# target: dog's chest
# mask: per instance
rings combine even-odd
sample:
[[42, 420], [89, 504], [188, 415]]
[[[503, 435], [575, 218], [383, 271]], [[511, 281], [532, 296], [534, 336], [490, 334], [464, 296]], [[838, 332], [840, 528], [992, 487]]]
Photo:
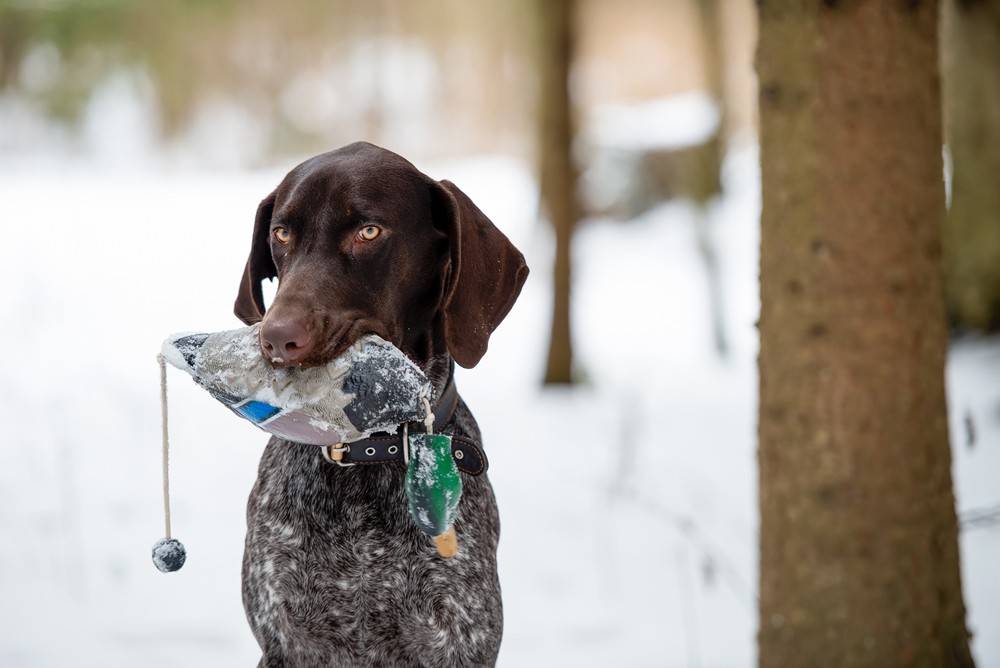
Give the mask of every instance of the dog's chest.
[[406, 665], [407, 643], [446, 643], [460, 637], [463, 645], [499, 643], [500, 605], [495, 569], [496, 515], [489, 483], [469, 485], [455, 523], [462, 537], [459, 555], [449, 560], [438, 556], [431, 540], [411, 522], [403, 485], [403, 467], [391, 464], [372, 467], [339, 468], [322, 460], [314, 451], [286, 443], [270, 444], [262, 459], [260, 476], [250, 500], [244, 571], [244, 602], [257, 638], [281, 646], [284, 652], [299, 652], [302, 665], [321, 665], [335, 655], [347, 662], [369, 662], [380, 655], [387, 663]]
[[[412, 550], [415, 536], [408, 523], [406, 500], [396, 471], [380, 466], [377, 470], [339, 469], [315, 456], [280, 457], [263, 468], [249, 505], [247, 547], [253, 558], [247, 558], [247, 575], [269, 589], [268, 595], [292, 611], [301, 610], [311, 615], [315, 606], [352, 610], [354, 618], [362, 622], [365, 613], [376, 611], [390, 600], [389, 589], [399, 591], [407, 585], [408, 565], [406, 557]], [[305, 447], [285, 443], [284, 448]]]

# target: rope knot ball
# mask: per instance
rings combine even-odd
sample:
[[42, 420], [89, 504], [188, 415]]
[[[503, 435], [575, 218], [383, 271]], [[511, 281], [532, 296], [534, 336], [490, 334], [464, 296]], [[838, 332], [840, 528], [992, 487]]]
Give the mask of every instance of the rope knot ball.
[[177, 571], [183, 566], [186, 560], [186, 551], [182, 543], [174, 538], [164, 538], [153, 545], [152, 552], [152, 560], [157, 569], [164, 573]]

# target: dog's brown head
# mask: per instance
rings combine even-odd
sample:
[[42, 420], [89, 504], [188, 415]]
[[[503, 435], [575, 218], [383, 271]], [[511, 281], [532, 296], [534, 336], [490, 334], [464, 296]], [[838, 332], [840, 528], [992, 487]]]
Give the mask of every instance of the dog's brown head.
[[[449, 181], [433, 181], [396, 153], [365, 143], [356, 143], [313, 158], [296, 167], [258, 207], [250, 253], [235, 305], [235, 314], [246, 324], [261, 322], [261, 350], [276, 365], [314, 366], [330, 362], [362, 335], [375, 332], [417, 360], [428, 360], [443, 347], [465, 368], [476, 365], [487, 349], [488, 338], [512, 307], [529, 272], [521, 254], [465, 194]], [[265, 311], [260, 281], [278, 276], [279, 286], [272, 305]]]

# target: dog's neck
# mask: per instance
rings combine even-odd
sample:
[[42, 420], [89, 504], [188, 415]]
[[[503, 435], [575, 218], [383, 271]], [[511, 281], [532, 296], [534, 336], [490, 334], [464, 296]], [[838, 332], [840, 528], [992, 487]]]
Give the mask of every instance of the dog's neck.
[[438, 401], [442, 395], [447, 385], [453, 374], [454, 363], [450, 355], [446, 353], [433, 358], [425, 362], [419, 364], [422, 370], [431, 382], [433, 402]]
[[438, 316], [431, 327], [416, 328], [412, 331], [425, 332], [412, 340], [404, 342], [403, 352], [420, 367], [431, 383], [433, 401], [439, 399], [453, 374], [454, 361], [448, 350], [445, 342], [443, 320]]

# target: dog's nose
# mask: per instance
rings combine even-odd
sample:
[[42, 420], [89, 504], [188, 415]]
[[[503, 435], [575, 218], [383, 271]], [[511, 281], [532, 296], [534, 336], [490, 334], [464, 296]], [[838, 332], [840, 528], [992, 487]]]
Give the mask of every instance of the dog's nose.
[[265, 319], [260, 330], [260, 343], [263, 354], [274, 364], [289, 365], [297, 364], [307, 356], [311, 346], [311, 337], [307, 329], [299, 319]]

